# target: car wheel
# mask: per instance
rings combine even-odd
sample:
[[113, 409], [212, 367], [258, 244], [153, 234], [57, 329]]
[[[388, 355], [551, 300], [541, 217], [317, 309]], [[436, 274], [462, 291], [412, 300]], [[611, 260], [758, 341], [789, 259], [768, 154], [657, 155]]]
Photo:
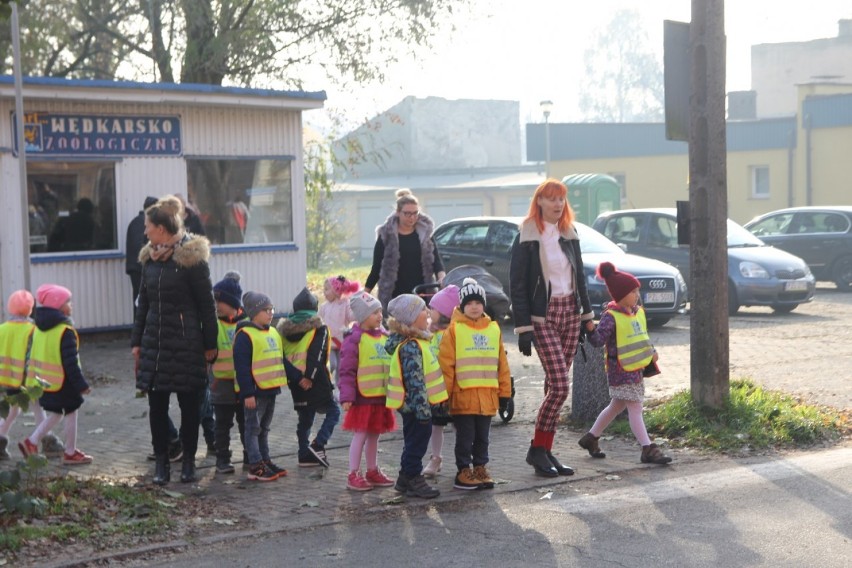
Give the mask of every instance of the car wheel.
[[772, 305], [771, 307], [775, 313], [784, 314], [792, 312], [799, 304], [784, 304], [782, 305]]
[[729, 315], [734, 315], [739, 311], [740, 305], [737, 296], [735, 287], [729, 282], [728, 293], [729, 296], [728, 301], [728, 311]]
[[847, 256], [839, 259], [835, 262], [832, 271], [832, 278], [840, 291], [849, 291], [852, 286], [852, 256]]
[[652, 318], [648, 318], [647, 323], [649, 328], [657, 328], [661, 327], [670, 321], [671, 317], [656, 317]]

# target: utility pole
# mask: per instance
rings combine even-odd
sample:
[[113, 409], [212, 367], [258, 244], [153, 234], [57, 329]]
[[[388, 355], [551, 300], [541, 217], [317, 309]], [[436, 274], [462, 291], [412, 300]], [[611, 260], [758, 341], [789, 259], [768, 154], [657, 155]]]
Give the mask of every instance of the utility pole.
[[691, 306], [690, 340], [691, 344], [691, 390], [693, 400], [699, 404], [719, 408], [729, 396], [729, 343], [726, 223], [727, 217], [725, 90], [725, 67], [724, 0], [692, 0], [689, 50], [691, 67], [689, 107], [689, 166]]

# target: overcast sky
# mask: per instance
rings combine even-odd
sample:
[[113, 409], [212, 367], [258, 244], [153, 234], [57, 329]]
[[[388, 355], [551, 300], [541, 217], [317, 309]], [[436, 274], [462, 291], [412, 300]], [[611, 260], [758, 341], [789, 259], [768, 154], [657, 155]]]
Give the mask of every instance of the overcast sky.
[[[471, 0], [470, 14], [460, 15], [457, 32], [442, 34], [431, 51], [421, 53], [416, 61], [407, 59], [388, 72], [385, 83], [342, 92], [320, 79], [305, 84], [306, 90], [326, 90], [328, 97], [326, 105], [330, 112], [345, 116], [350, 128], [394, 105], [407, 96], [514, 100], [521, 101], [521, 122], [542, 120], [538, 102], [547, 99], [554, 101], [551, 121], [575, 121], [581, 118], [577, 105], [577, 85], [585, 79], [583, 52], [619, 8], [639, 10], [652, 44], [658, 47], [662, 62], [663, 20], [690, 21], [691, 0], [598, 0], [587, 2], [571, 0]], [[837, 36], [838, 19], [852, 18], [852, 0], [781, 1], [777, 0], [728, 0], [725, 7], [726, 31], [728, 40], [727, 91], [750, 89], [750, 47], [755, 44], [816, 39]], [[329, 123], [324, 112], [312, 111], [305, 115], [307, 123], [325, 129]]]

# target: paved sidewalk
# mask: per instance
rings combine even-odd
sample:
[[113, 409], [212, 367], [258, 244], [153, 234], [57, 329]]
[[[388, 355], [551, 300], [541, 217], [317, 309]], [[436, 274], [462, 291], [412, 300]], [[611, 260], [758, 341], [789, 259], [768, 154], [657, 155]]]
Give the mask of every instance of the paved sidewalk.
[[[220, 524], [204, 519], [204, 542], [261, 533], [305, 529], [358, 519], [360, 515], [402, 510], [392, 487], [359, 493], [346, 490], [350, 434], [337, 427], [328, 448], [331, 469], [296, 467], [296, 416], [289, 393], [285, 391], [278, 400], [269, 443], [276, 463], [289, 470], [289, 476], [271, 483], [248, 482], [238, 466], [236, 475], [216, 475], [213, 466], [216, 459], [202, 450], [198, 452], [199, 483], [188, 485], [173, 481], [168, 487], [171, 491], [200, 493], [233, 505], [233, 511], [262, 511], [264, 522], [251, 527]], [[610, 476], [649, 478], [676, 475], [678, 463], [709, 459], [685, 450], [666, 450], [676, 461], [669, 467], [642, 465], [639, 460], [639, 448], [631, 438], [602, 441], [607, 459], [592, 459], [576, 443], [583, 432], [562, 427], [556, 435], [554, 454], [577, 471], [574, 477], [548, 479], [535, 476], [524, 460], [542, 390], [543, 376], [538, 359], [521, 357], [511, 337], [506, 339], [510, 363], [516, 380], [515, 417], [507, 426], [495, 417], [492, 428], [489, 471], [501, 482], [493, 491], [467, 492], [452, 489], [454, 433], [447, 427], [444, 446], [444, 469], [434, 482], [441, 491], [440, 497], [430, 501], [407, 499], [403, 508], [450, 504], [461, 499], [487, 499], [500, 492], [529, 490], [536, 500], [550, 490], [561, 492], [573, 491], [570, 482], [593, 479], [605, 484]], [[771, 387], [808, 394], [818, 378], [825, 388], [816, 393], [818, 401], [847, 409], [852, 398], [852, 382], [836, 371], [836, 360], [852, 354], [852, 326], [847, 325], [852, 312], [852, 294], [827, 293], [823, 302], [801, 307], [792, 314], [777, 317], [766, 310], [750, 309], [731, 319], [731, 377], [736, 378], [744, 367], [752, 378]], [[145, 457], [151, 451], [147, 399], [135, 397], [132, 362], [126, 336], [111, 340], [82, 337], [81, 357], [85, 374], [93, 379], [93, 391], [80, 411], [79, 446], [95, 457], [95, 464], [73, 468], [76, 474], [104, 476], [150, 482], [153, 466]], [[662, 355], [662, 380], [649, 379], [648, 397], [655, 398], [689, 386], [689, 326], [687, 317], [651, 332]], [[381, 437], [379, 464], [390, 477], [396, 477], [402, 445], [401, 431]], [[803, 340], [817, 337], [827, 329], [833, 357], [802, 348]], [[21, 417], [11, 432], [12, 448], [32, 427], [32, 416]], [[238, 459], [240, 447], [235, 427], [231, 444]], [[172, 403], [172, 415], [179, 424], [177, 402]], [[14, 461], [0, 462], [0, 468], [12, 467]], [[764, 361], [779, 361], [781, 365], [767, 365]], [[68, 470], [56, 464], [57, 471]]]

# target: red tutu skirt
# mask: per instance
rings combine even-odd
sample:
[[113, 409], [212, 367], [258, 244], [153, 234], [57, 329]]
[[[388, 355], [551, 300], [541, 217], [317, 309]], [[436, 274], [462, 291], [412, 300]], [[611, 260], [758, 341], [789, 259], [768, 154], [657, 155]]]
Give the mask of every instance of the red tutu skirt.
[[374, 434], [382, 434], [396, 430], [396, 424], [394, 412], [382, 404], [362, 404], [360, 405], [353, 405], [346, 413], [343, 424], [343, 430], [359, 432], [366, 432]]

